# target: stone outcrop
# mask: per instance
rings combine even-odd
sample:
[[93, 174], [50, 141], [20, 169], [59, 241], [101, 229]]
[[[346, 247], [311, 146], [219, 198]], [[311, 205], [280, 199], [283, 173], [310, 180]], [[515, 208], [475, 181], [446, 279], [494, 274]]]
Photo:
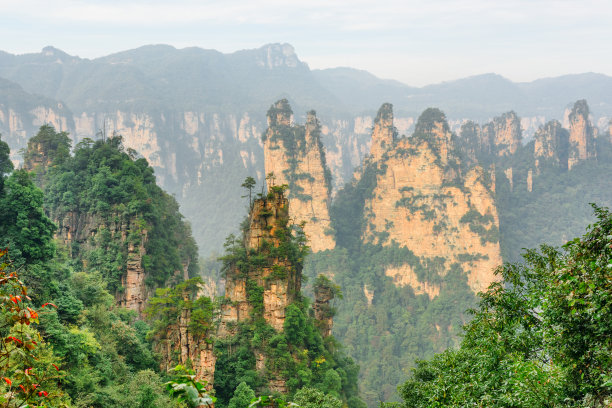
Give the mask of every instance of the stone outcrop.
[[574, 105], [569, 115], [569, 140], [568, 163], [569, 170], [579, 162], [584, 160], [591, 159], [596, 157], [595, 142], [595, 132], [592, 124], [589, 118], [589, 109], [586, 100], [579, 100]]
[[331, 194], [331, 175], [325, 161], [325, 153], [320, 139], [321, 128], [314, 111], [308, 112], [306, 122], [304, 126], [292, 125], [291, 120], [292, 112], [287, 100], [279, 100], [268, 112], [268, 129], [264, 138], [264, 151], [265, 173], [274, 177], [267, 179], [270, 185], [287, 185], [290, 204], [290, 218], [297, 224], [305, 222], [304, 231], [314, 252], [335, 248], [334, 238], [331, 232], [329, 209]]
[[493, 121], [484, 126], [482, 134], [483, 140], [481, 144], [484, 150], [501, 157], [511, 155], [517, 151], [521, 144], [522, 136], [520, 120], [514, 111], [510, 111], [499, 117], [495, 117]]
[[[98, 246], [97, 237], [101, 234], [110, 234], [111, 238], [121, 243], [126, 256], [126, 262], [121, 280], [123, 290], [116, 293], [116, 301], [118, 305], [142, 314], [151, 291], [145, 285], [146, 274], [142, 264], [143, 257], [146, 253], [145, 247], [148, 233], [146, 229], [140, 229], [135, 219], [129, 218], [116, 213], [106, 217], [101, 217], [96, 214], [71, 211], [65, 213], [51, 214], [52, 218], [59, 225], [55, 238], [66, 247], [71, 257], [75, 245], [79, 247], [82, 253], [93, 249]], [[87, 267], [85, 258], [83, 267]]]
[[165, 338], [157, 343], [155, 347], [157, 352], [162, 356], [160, 367], [162, 371], [168, 371], [172, 369], [176, 366], [177, 362], [184, 365], [190, 363], [195, 371], [196, 379], [200, 381], [206, 381], [206, 386], [209, 391], [213, 388], [216, 359], [214, 352], [214, 344], [207, 336], [195, 335], [190, 331], [189, 327], [191, 316], [190, 310], [184, 308], [179, 318], [178, 322], [167, 327]]
[[568, 151], [569, 133], [562, 126], [560, 122], [556, 120], [552, 120], [539, 128], [535, 134], [534, 139], [534, 155], [536, 168], [539, 170], [543, 165], [548, 164], [555, 166], [559, 166], [563, 168], [567, 168], [568, 162]]
[[370, 150], [370, 155], [372, 160], [380, 160], [385, 152], [392, 147], [397, 135], [397, 131], [394, 126], [393, 109], [391, 103], [386, 103], [381, 106], [374, 122], [374, 127], [372, 133], [372, 140]]
[[333, 323], [333, 311], [331, 306], [331, 302], [335, 297], [336, 293], [334, 289], [334, 285], [326, 277], [319, 277], [324, 281], [315, 283], [314, 288], [314, 295], [315, 297], [313, 307], [314, 315], [319, 329], [323, 337], [328, 337], [331, 335]]
[[417, 285], [412, 274], [413, 270], [430, 270], [442, 276], [457, 265], [467, 274], [469, 287], [475, 292], [485, 290], [496, 278], [492, 270], [501, 263], [498, 229], [499, 223], [489, 174], [478, 165], [463, 171], [455, 152], [454, 140], [442, 111], [427, 109], [419, 119], [413, 137], [399, 139], [383, 153], [382, 160], [369, 162], [377, 170], [376, 185], [369, 199], [365, 202], [364, 217], [368, 221], [363, 240], [389, 246], [393, 241], [411, 251], [419, 260], [416, 265], [388, 266], [387, 275], [392, 276], [397, 285], [410, 284], [416, 292], [435, 296], [437, 292], [436, 286], [420, 277]]
[[[284, 196], [285, 187], [271, 186], [268, 194], [255, 200], [252, 205], [248, 220], [248, 227], [244, 229], [243, 243], [247, 258], [238, 263], [233, 264], [226, 273], [225, 298], [221, 305], [220, 315], [216, 337], [227, 338], [237, 334], [238, 322], [250, 322], [262, 318], [270, 326], [280, 333], [284, 332], [287, 307], [298, 300], [300, 296], [302, 266], [301, 261], [292, 260], [288, 247], [295, 245], [291, 240], [290, 209], [290, 201]], [[268, 387], [272, 392], [287, 393], [288, 389], [284, 378], [269, 367], [267, 363], [269, 357], [263, 349], [255, 349], [257, 372], [268, 380]]]
[[262, 313], [266, 322], [275, 329], [280, 332], [284, 331], [285, 309], [288, 305], [296, 300], [301, 288], [301, 270], [288, 262], [285, 258], [274, 257], [272, 248], [278, 248], [286, 238], [287, 226], [289, 219], [289, 202], [280, 188], [273, 188], [267, 196], [254, 201], [249, 218], [249, 226], [244, 236], [244, 243], [247, 250], [267, 256], [272, 257], [266, 266], [250, 268], [246, 271], [235, 268], [227, 273], [225, 291], [225, 301], [221, 308], [221, 314], [218, 335], [222, 337], [233, 334], [235, 326], [238, 322], [252, 319], [255, 306], [249, 295], [249, 291], [253, 291], [255, 287], [263, 288], [262, 295]]

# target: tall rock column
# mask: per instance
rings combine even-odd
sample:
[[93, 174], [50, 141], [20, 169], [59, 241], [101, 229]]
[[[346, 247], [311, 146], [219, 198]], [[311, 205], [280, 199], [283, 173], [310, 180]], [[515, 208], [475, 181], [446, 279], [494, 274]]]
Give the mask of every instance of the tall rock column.
[[596, 157], [594, 129], [589, 118], [589, 109], [586, 100], [579, 100], [574, 105], [569, 115], [570, 130], [569, 139], [568, 164], [568, 169], [570, 169], [579, 162], [585, 160]]
[[288, 185], [289, 216], [297, 225], [305, 221], [304, 230], [313, 252], [335, 248], [335, 241], [332, 233], [329, 212], [331, 188], [331, 175], [325, 161], [325, 153], [320, 138], [321, 133], [320, 124], [314, 111], [308, 111], [306, 125], [291, 125], [292, 112], [287, 100], [283, 99], [275, 103], [268, 112], [268, 128], [264, 138], [265, 173], [274, 175], [267, 181], [271, 185]]
[[534, 153], [536, 168], [539, 170], [545, 163], [549, 163], [554, 166], [559, 166], [563, 168], [567, 168], [567, 153], [569, 137], [567, 130], [563, 129], [561, 123], [556, 120], [553, 120], [540, 127], [535, 134]]
[[[301, 289], [301, 267], [292, 264], [288, 258], [281, 254], [282, 248], [289, 238], [290, 232], [288, 225], [289, 219], [289, 201], [285, 198], [281, 187], [272, 187], [267, 196], [254, 201], [249, 218], [248, 227], [244, 235], [244, 247], [248, 254], [255, 254], [263, 259], [250, 264], [248, 258], [241, 265], [237, 265], [227, 272], [225, 296], [226, 301], [221, 305], [221, 316], [218, 335], [222, 337], [233, 334], [235, 323], [252, 319], [255, 314], [261, 313], [267, 323], [279, 332], [284, 331], [285, 308], [296, 299]], [[256, 293], [261, 290], [261, 297]]]
[[393, 106], [389, 103], [384, 103], [379, 109], [374, 122], [374, 127], [372, 133], [372, 139], [370, 151], [371, 159], [374, 160], [378, 160], [381, 158], [385, 151], [389, 150], [393, 145], [394, 140], [396, 139], [397, 133], [393, 123], [394, 118], [393, 113]]
[[[490, 174], [479, 166], [468, 167], [459, 161], [445, 115], [437, 109], [427, 109], [420, 117], [413, 136], [398, 139], [390, 149], [386, 150], [380, 160], [368, 163], [377, 167], [376, 184], [364, 205], [364, 219], [368, 220], [362, 237], [364, 241], [387, 246], [397, 244], [413, 254], [404, 264], [385, 265], [385, 274], [393, 279], [397, 286], [411, 286], [416, 294], [426, 293], [431, 299], [439, 294], [441, 288], [439, 282], [449, 271], [461, 269], [467, 276], [468, 285], [475, 292], [485, 290], [496, 278], [493, 271], [501, 262], [499, 239], [499, 223]], [[424, 278], [422, 270], [439, 277], [430, 281]]]

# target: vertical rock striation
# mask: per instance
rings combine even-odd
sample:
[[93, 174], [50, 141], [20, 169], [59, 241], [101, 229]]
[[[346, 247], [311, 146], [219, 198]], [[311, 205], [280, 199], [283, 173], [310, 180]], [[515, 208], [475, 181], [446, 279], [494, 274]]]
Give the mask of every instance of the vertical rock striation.
[[[268, 195], [254, 201], [248, 222], [249, 226], [244, 235], [244, 242], [247, 252], [266, 257], [268, 262], [257, 267], [242, 269], [238, 266], [227, 272], [226, 278], [225, 301], [222, 308], [218, 335], [222, 337], [233, 334], [236, 323], [252, 319], [256, 308], [260, 307], [265, 321], [276, 330], [280, 332], [284, 331], [285, 311], [286, 307], [297, 299], [301, 289], [301, 268], [294, 265], [285, 257], [279, 255], [279, 250], [288, 238], [289, 202], [282, 192], [282, 189], [273, 187]], [[255, 300], [257, 288], [263, 288], [261, 299]], [[255, 304], [261, 300], [261, 305]]]
[[568, 169], [570, 169], [578, 163], [578, 162], [596, 157], [595, 142], [595, 132], [592, 124], [589, 118], [589, 109], [586, 100], [579, 100], [574, 105], [569, 115], [569, 140], [568, 163]]
[[535, 165], [538, 170], [543, 166], [547, 164], [554, 166], [558, 166], [567, 169], [568, 163], [568, 153], [569, 133], [562, 126], [560, 122], [556, 120], [552, 120], [539, 128], [535, 134], [534, 139], [534, 151]]
[[[431, 281], [412, 285], [415, 281], [414, 270], [429, 270], [442, 276], [450, 270], [459, 268], [467, 275], [470, 288], [475, 292], [482, 291], [495, 279], [493, 269], [501, 263], [498, 230], [499, 223], [489, 173], [478, 166], [467, 168], [459, 161], [453, 136], [442, 112], [436, 109], [428, 109], [420, 117], [412, 137], [399, 139], [387, 148], [377, 161], [371, 161], [377, 172], [375, 188], [365, 205], [364, 218], [367, 222], [363, 237], [366, 242], [390, 245], [394, 242], [410, 250], [419, 259], [412, 264], [387, 267], [389, 276], [393, 275], [395, 283], [407, 282], [418, 292], [434, 296], [440, 291]], [[379, 115], [372, 137], [376, 139], [381, 138], [383, 116]]]
[[309, 240], [313, 253], [335, 248], [335, 242], [331, 232], [329, 210], [331, 187], [331, 174], [326, 165], [325, 154], [321, 140], [321, 127], [314, 111], [308, 112], [305, 125], [291, 125], [292, 112], [287, 100], [283, 99], [275, 103], [268, 112], [268, 128], [264, 136], [264, 150], [265, 172], [274, 176], [267, 182], [272, 185], [287, 185], [290, 204], [290, 218], [298, 224], [305, 222], [304, 231]]

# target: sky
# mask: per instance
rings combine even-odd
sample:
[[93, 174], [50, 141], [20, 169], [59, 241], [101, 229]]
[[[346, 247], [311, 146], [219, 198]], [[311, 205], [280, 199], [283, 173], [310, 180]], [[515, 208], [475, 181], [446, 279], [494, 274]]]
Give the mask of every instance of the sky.
[[38, 52], [48, 44], [82, 58], [93, 58], [149, 44], [169, 44], [179, 48], [195, 46], [227, 52], [260, 47], [268, 43], [291, 43], [299, 58], [313, 68], [319, 69], [346, 66], [369, 71], [379, 77], [398, 80], [409, 85], [420, 86], [485, 73], [493, 72], [519, 82], [574, 73], [595, 72], [612, 75], [612, 0], [466, 0], [462, 1], [440, 0], [309, 0], [297, 2], [290, 0], [231, 0], [219, 1], [195, 0], [0, 0], [0, 50], [18, 54]]

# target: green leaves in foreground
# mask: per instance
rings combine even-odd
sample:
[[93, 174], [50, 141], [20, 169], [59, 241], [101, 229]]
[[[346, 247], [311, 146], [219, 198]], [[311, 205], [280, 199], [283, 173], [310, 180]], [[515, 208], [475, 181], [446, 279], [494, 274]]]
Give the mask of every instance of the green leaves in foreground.
[[506, 264], [497, 271], [504, 280], [493, 285], [481, 297], [479, 309], [474, 312], [474, 319], [464, 327], [465, 335], [460, 348], [436, 355], [432, 360], [419, 362], [410, 379], [399, 389], [405, 402], [388, 406], [411, 407], [593, 407], [608, 407], [612, 402], [612, 279], [612, 215], [607, 209], [594, 207], [598, 222], [590, 226], [585, 236], [568, 242], [561, 251], [547, 246], [525, 252], [523, 264]]
[[208, 407], [212, 407], [217, 398], [209, 395], [206, 389], [206, 383], [202, 383], [196, 380], [196, 377], [193, 370], [187, 370], [184, 366], [178, 365], [172, 370], [175, 374], [174, 378], [166, 384], [167, 389], [171, 396], [175, 398], [180, 402], [186, 403], [191, 408]]

